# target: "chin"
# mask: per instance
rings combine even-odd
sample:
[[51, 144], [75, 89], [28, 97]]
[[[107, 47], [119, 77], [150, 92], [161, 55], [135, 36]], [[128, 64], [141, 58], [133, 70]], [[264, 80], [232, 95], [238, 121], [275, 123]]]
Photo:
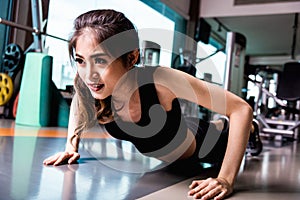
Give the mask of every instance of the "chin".
[[94, 92], [90, 93], [92, 94], [93, 98], [101, 100], [102, 99], [104, 99], [108, 97], [108, 95], [96, 93]]

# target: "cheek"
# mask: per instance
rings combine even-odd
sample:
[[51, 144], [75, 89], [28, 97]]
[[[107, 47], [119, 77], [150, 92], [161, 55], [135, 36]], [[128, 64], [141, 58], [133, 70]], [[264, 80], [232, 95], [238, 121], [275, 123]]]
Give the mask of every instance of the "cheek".
[[106, 70], [102, 73], [101, 78], [107, 89], [111, 92], [113, 91], [115, 86], [123, 75], [129, 70], [126, 70], [124, 66], [120, 63], [114, 62], [113, 64], [106, 68]]
[[101, 79], [102, 81], [105, 85], [106, 90], [107, 90], [111, 91], [113, 88], [115, 84], [114, 85], [114, 81], [115, 83], [114, 78], [116, 78], [109, 73], [105, 72], [101, 75]]
[[80, 68], [79, 69], [78, 67], [77, 72], [80, 78], [81, 78], [84, 82], [85, 78], [86, 73], [84, 69]]

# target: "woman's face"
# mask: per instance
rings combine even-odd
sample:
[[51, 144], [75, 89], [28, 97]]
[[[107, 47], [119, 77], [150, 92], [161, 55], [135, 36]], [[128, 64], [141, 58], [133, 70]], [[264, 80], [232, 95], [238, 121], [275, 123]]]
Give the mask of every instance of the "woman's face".
[[85, 33], [79, 37], [76, 44], [75, 55], [75, 61], [77, 66], [77, 70], [79, 75], [89, 89], [93, 97], [97, 99], [103, 99], [111, 95], [113, 91], [114, 87], [118, 81], [128, 70], [124, 65], [121, 59], [117, 59], [113, 57], [106, 53], [91, 35], [91, 33]]

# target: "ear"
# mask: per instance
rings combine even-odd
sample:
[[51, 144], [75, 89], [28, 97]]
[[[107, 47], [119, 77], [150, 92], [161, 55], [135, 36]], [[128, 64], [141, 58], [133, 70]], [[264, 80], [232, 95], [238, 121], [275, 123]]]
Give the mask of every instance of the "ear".
[[128, 56], [128, 61], [129, 67], [130, 67], [137, 63], [137, 62], [139, 58], [139, 50], [137, 49], [133, 50]]

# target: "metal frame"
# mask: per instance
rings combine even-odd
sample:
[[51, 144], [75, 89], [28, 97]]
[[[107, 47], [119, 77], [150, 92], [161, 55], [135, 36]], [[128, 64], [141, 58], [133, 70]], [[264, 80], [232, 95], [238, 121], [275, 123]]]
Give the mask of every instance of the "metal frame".
[[[259, 82], [250, 78], [247, 79], [249, 80], [259, 87], [259, 92], [257, 101], [255, 102], [254, 109], [254, 114], [255, 118], [259, 121], [260, 125], [260, 131], [261, 135], [269, 136], [273, 136], [278, 135], [288, 137], [298, 141], [299, 137], [299, 126], [300, 128], [299, 114], [294, 114], [294, 119], [293, 120], [289, 119], [277, 118], [272, 119], [267, 117], [259, 111], [259, 102], [261, 99], [263, 94], [264, 94], [268, 97], [272, 97], [278, 105], [282, 106], [283, 108], [287, 106], [284, 101], [278, 98], [273, 94], [263, 87], [263, 83], [266, 82], [264, 76], [261, 82]], [[300, 103], [298, 100], [297, 104], [296, 109], [300, 110]], [[273, 127], [276, 126], [276, 128]]]

